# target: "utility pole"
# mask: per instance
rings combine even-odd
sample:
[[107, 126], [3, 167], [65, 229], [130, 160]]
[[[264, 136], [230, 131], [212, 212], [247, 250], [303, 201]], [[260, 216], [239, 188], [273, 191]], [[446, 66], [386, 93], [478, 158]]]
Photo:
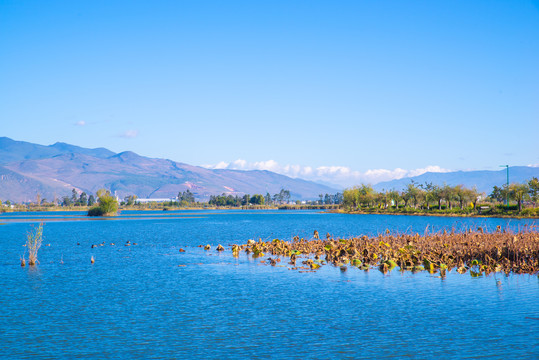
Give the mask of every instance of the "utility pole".
[[509, 165], [500, 165], [500, 167], [506, 167], [507, 180], [506, 185], [506, 197], [505, 204], [506, 206], [508, 205], [508, 201], [509, 183]]

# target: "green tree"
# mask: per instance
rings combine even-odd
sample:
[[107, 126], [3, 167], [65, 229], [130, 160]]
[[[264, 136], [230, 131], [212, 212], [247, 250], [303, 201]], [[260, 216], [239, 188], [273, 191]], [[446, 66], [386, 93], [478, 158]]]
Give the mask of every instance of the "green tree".
[[188, 189], [186, 191], [178, 193], [178, 201], [183, 205], [190, 205], [195, 203], [195, 197], [193, 193]]
[[357, 192], [358, 194], [357, 187], [356, 187], [349, 189], [345, 189], [343, 193], [343, 203], [344, 207], [353, 210], [357, 209], [359, 202], [358, 203], [358, 198], [356, 195]]
[[86, 206], [88, 202], [88, 198], [86, 193], [84, 192], [82, 192], [77, 202], [78, 202], [78, 205], [82, 206]]
[[394, 190], [390, 190], [388, 194], [389, 198], [393, 203], [396, 209], [398, 209], [398, 205], [401, 199], [400, 193], [397, 191], [393, 189]]
[[538, 178], [534, 177], [532, 179], [528, 181], [529, 193], [530, 197], [533, 202], [533, 206], [535, 207], [539, 201], [539, 182]]
[[124, 199], [125, 203], [127, 206], [131, 206], [134, 205], [137, 198], [137, 196], [135, 195], [129, 195], [131, 196], [126, 196]]
[[477, 206], [477, 203], [480, 197], [480, 195], [475, 186], [471, 189], [467, 189], [467, 194], [466, 194], [468, 201], [470, 201], [473, 205], [474, 210]]
[[263, 195], [259, 194], [254, 194], [250, 199], [250, 203], [254, 205], [264, 205], [264, 203], [265, 199]]
[[509, 186], [509, 194], [510, 198], [516, 201], [517, 201], [518, 207], [518, 211], [521, 212], [522, 210], [522, 202], [529, 197], [529, 188], [528, 184], [522, 184], [514, 183]]
[[73, 205], [73, 203], [71, 198], [67, 196], [64, 196], [62, 200], [62, 206], [64, 206], [68, 207], [72, 205]]
[[456, 196], [456, 192], [455, 188], [449, 185], [444, 184], [444, 185], [441, 190], [441, 195], [450, 211], [452, 208], [452, 201], [455, 200], [459, 200]]
[[375, 194], [376, 204], [381, 208], [387, 209], [389, 201], [390, 201], [389, 191], [382, 190], [384, 191], [380, 192], [375, 192]]
[[269, 192], [268, 191], [265, 197], [265, 202], [267, 205], [271, 205], [272, 203], [272, 198]]
[[290, 201], [290, 197], [291, 195], [289, 190], [286, 190], [282, 189], [281, 192], [283, 192], [283, 198], [286, 204], [287, 203]]
[[492, 192], [489, 196], [490, 198], [495, 200], [499, 202], [504, 202], [510, 198], [510, 191], [507, 185], [505, 185], [505, 184], [501, 187], [494, 186]]
[[416, 186], [414, 181], [412, 180], [410, 184], [409, 183], [404, 191], [403, 197], [405, 200], [405, 207], [408, 202], [412, 202], [414, 206], [414, 208], [417, 208], [417, 206], [419, 199], [420, 193], [420, 189]]
[[427, 210], [430, 210], [430, 202], [433, 201], [437, 201], [437, 194], [436, 189], [437, 191], [437, 186], [432, 183], [425, 182], [425, 184], [420, 186], [424, 191], [424, 192], [423, 196], [427, 207]]
[[94, 195], [91, 194], [88, 198], [88, 200], [87, 205], [91, 207], [92, 206], [96, 203], [96, 201]]
[[103, 189], [97, 190], [98, 201], [98, 205], [91, 208], [88, 212], [88, 216], [111, 216], [116, 215], [118, 208], [118, 202], [115, 197], [111, 195], [110, 191]]
[[465, 203], [467, 198], [467, 194], [466, 190], [463, 185], [458, 185], [454, 187], [454, 194], [455, 194], [460, 206], [460, 210], [464, 208], [464, 203]]
[[72, 190], [71, 203], [75, 205], [79, 204], [78, 203], [78, 199], [79, 197], [77, 191], [73, 188]]

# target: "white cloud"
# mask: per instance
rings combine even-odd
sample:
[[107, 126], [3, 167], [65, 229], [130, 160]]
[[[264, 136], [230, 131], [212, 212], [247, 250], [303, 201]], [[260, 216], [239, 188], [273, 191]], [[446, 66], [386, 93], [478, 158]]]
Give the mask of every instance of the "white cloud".
[[74, 125], [79, 126], [85, 126], [86, 124], [87, 123], [83, 120], [79, 120], [79, 121], [74, 124]]
[[138, 136], [138, 131], [136, 130], [128, 130], [118, 136], [121, 137], [129, 139], [134, 138]]
[[214, 169], [249, 170], [267, 170], [295, 178], [302, 178], [308, 180], [330, 183], [346, 187], [366, 183], [374, 184], [385, 181], [421, 175], [427, 172], [447, 172], [452, 170], [443, 169], [439, 166], [428, 166], [424, 168], [408, 170], [397, 168], [393, 170], [383, 169], [371, 169], [364, 172], [357, 171], [345, 166], [322, 166], [315, 168], [308, 166], [297, 165], [293, 164], [281, 165], [273, 160], [253, 162], [248, 162], [242, 158], [229, 163], [222, 161], [214, 165], [203, 165], [203, 167]]

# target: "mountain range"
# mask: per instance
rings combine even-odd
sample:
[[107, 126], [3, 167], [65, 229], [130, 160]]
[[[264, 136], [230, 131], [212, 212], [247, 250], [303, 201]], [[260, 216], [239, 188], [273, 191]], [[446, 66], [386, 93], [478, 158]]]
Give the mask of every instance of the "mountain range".
[[[318, 199], [319, 194], [334, 194], [343, 190], [333, 186], [289, 177], [266, 170], [247, 170], [209, 169], [165, 159], [148, 158], [129, 151], [116, 153], [104, 148], [90, 149], [59, 142], [48, 146], [13, 140], [6, 137], [0, 137], [0, 200], [9, 200], [17, 202], [30, 202], [36, 200], [37, 195], [50, 201], [65, 196], [70, 196], [73, 188], [79, 192], [94, 193], [101, 188], [109, 189], [121, 198], [130, 195], [135, 195], [140, 198], [174, 198], [180, 192], [188, 189], [193, 192], [198, 200], [207, 200], [210, 195], [229, 194], [233, 195], [277, 193], [282, 189], [290, 190], [292, 200], [303, 200]], [[476, 187], [478, 191], [489, 194], [494, 186], [501, 186], [506, 183], [506, 168], [495, 171], [460, 171], [440, 173], [429, 172], [418, 176], [377, 183], [373, 187], [378, 191], [395, 189], [402, 190], [412, 181], [419, 184], [430, 183], [437, 185], [463, 185], [467, 187]], [[523, 166], [509, 167], [510, 182], [525, 182], [534, 177], [539, 177], [539, 167]]]
[[79, 192], [94, 193], [101, 188], [109, 189], [120, 198], [130, 195], [135, 195], [140, 198], [175, 198], [179, 192], [190, 189], [200, 201], [210, 196], [224, 193], [233, 195], [277, 193], [283, 188], [289, 190], [292, 199], [315, 199], [321, 194], [329, 193], [334, 194], [340, 190], [320, 184], [300, 179], [295, 179], [269, 171], [259, 170], [246, 171], [203, 168], [169, 160], [144, 157], [129, 151], [118, 153], [102, 148], [88, 149], [64, 143], [57, 143], [47, 146], [20, 141], [16, 141], [6, 137], [0, 137], [0, 200], [9, 200], [17, 202], [26, 202], [35, 201], [38, 195], [50, 201], [65, 196], [70, 196], [73, 188]]
[[[403, 190], [412, 181], [419, 184], [431, 183], [435, 185], [442, 186], [445, 184], [453, 186], [461, 184], [469, 188], [475, 187], [479, 192], [483, 192], [487, 195], [491, 193], [494, 186], [502, 187], [507, 181], [507, 168], [496, 171], [486, 170], [445, 172], [441, 173], [428, 172], [421, 175], [378, 183], [373, 186], [376, 191], [388, 190]], [[539, 178], [539, 167], [525, 166], [513, 166], [509, 168], [509, 179], [510, 183], [525, 183], [533, 177]]]

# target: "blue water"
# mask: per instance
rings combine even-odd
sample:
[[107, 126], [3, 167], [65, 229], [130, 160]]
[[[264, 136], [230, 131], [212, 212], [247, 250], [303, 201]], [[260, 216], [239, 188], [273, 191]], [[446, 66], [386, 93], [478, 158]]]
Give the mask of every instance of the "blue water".
[[[539, 277], [527, 275], [501, 275], [473, 278], [468, 274], [449, 273], [445, 279], [426, 273], [363, 271], [352, 268], [343, 273], [337, 268], [325, 266], [315, 273], [301, 273], [284, 267], [270, 267], [243, 254], [237, 259], [232, 257], [228, 245], [245, 242], [248, 238], [289, 239], [295, 235], [310, 237], [315, 229], [334, 236], [375, 235], [389, 229], [394, 232], [424, 232], [427, 226], [435, 231], [481, 227], [493, 230], [498, 226], [515, 231], [535, 225], [533, 220], [480, 219], [400, 216], [324, 214], [312, 211], [184, 211], [180, 212], [125, 212], [115, 219], [88, 219], [81, 213], [29, 213], [0, 215], [0, 296], [0, 357], [8, 359], [43, 358], [311, 358], [411, 358], [418, 359], [508, 358], [537, 359], [539, 351]], [[39, 266], [20, 268], [19, 257], [24, 254], [25, 233], [40, 220], [44, 222], [44, 246], [39, 250]], [[222, 255], [212, 249], [219, 243], [228, 248]], [[199, 248], [203, 243], [212, 245], [211, 252]], [[138, 245], [125, 246], [127, 240]]]

